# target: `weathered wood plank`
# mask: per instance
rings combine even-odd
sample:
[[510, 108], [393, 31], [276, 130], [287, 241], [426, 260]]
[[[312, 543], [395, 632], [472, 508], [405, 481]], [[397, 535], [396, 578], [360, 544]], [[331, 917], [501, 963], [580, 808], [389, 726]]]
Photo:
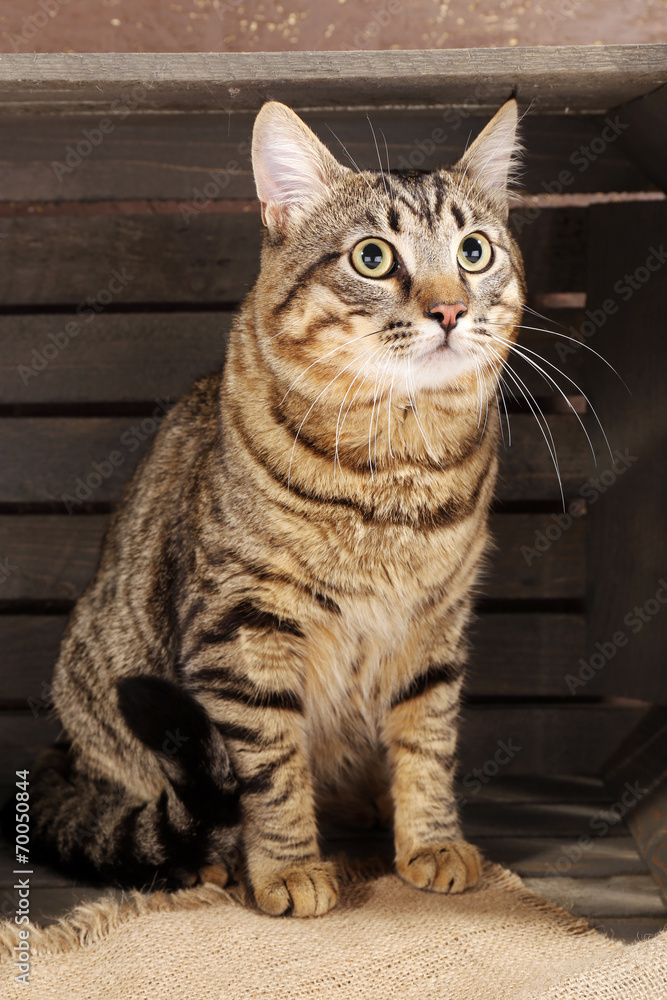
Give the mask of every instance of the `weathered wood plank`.
[[588, 775], [507, 775], [499, 773], [492, 782], [483, 785], [476, 797], [476, 801], [487, 801], [491, 803], [575, 804], [611, 803], [612, 799], [604, 783], [600, 778]]
[[[0, 599], [5, 600], [71, 600], [77, 598], [91, 577], [97, 563], [101, 541], [108, 522], [106, 514], [72, 518], [50, 513], [50, 515], [0, 515], [0, 554], [9, 572], [0, 585]], [[529, 598], [583, 597], [585, 540], [583, 521], [577, 521], [545, 555], [528, 565], [521, 553], [521, 547], [534, 545], [535, 538], [551, 522], [548, 515], [499, 514], [492, 517], [491, 524], [497, 548], [492, 557], [490, 574], [483, 588], [484, 595], [491, 598], [514, 599]]]
[[[664, 514], [667, 504], [667, 418], [664, 371], [667, 360], [667, 344], [664, 333], [667, 322], [667, 285], [664, 278], [664, 237], [667, 226], [667, 206], [608, 206], [591, 209], [590, 245], [598, 248], [589, 258], [589, 306], [596, 309], [611, 296], [617, 309], [607, 317], [596, 350], [603, 342], [605, 359], [621, 373], [631, 392], [626, 392], [610, 374], [591, 381], [591, 398], [612, 441], [634, 459], [611, 483], [591, 509], [588, 537], [589, 649], [598, 654], [598, 667], [585, 688], [589, 693], [634, 697], [661, 704], [667, 704], [667, 673], [664, 668], [667, 639], [667, 572], [667, 524]], [[629, 336], [637, 336], [637, 349], [629, 350]]]
[[[475, 840], [485, 837], [490, 845], [495, 838], [544, 838], [557, 843], [560, 838], [564, 846], [582, 836], [590, 836], [592, 843], [588, 849], [580, 852], [582, 858], [610, 837], [628, 842], [628, 850], [635, 850], [634, 843], [622, 821], [608, 809], [605, 803], [511, 803], [499, 802], [491, 804], [488, 800], [482, 800], [482, 791], [478, 795], [459, 801], [463, 825], [467, 836]], [[568, 873], [573, 861], [559, 850], [553, 863], [563, 860], [562, 871], [552, 871], [552, 875]], [[606, 834], [600, 834], [606, 827]]]
[[531, 836], [525, 837], [492, 837], [474, 836], [470, 839], [482, 850], [486, 858], [510, 868], [525, 878], [555, 877], [558, 872], [556, 865], [568, 862], [568, 878], [606, 878], [622, 875], [638, 875], [647, 873], [646, 865], [640, 856], [631, 838], [611, 836], [594, 841], [589, 849], [582, 852], [576, 839]]
[[571, 46], [355, 52], [185, 53], [4, 54], [0, 68], [0, 100], [11, 111], [87, 110], [98, 114], [109, 109], [121, 98], [144, 110], [212, 110], [237, 111], [258, 108], [268, 96], [298, 108], [393, 105], [442, 107], [475, 106], [482, 110], [499, 105], [514, 90], [522, 103], [534, 101], [541, 111], [604, 111], [655, 89], [666, 79], [664, 45]]
[[514, 614], [488, 614], [480, 618], [472, 631], [472, 650], [468, 673], [468, 691], [471, 695], [487, 697], [527, 695], [536, 696], [569, 697], [565, 676], [585, 653], [585, 619], [583, 615], [569, 614], [552, 614], [518, 613]]
[[141, 402], [157, 398], [176, 399], [186, 392], [196, 378], [221, 366], [233, 315], [226, 312], [140, 313], [95, 314], [92, 321], [64, 314], [0, 316], [0, 400], [3, 404]]
[[[482, 614], [471, 637], [473, 649], [466, 690], [472, 696], [534, 697], [543, 696], [567, 697], [569, 693], [563, 676], [584, 650], [585, 623], [582, 615], [520, 614]], [[0, 647], [3, 655], [0, 670], [0, 703], [22, 703], [39, 714], [44, 711], [49, 685], [66, 621], [65, 614], [2, 614], [0, 618]], [[76, 574], [81, 570], [70, 562], [67, 572], [70, 585], [74, 590]]]
[[[646, 706], [625, 707], [603, 704], [568, 704], [546, 705], [525, 702], [518, 706], [509, 702], [501, 705], [474, 706], [465, 710], [461, 729], [460, 752], [460, 772], [463, 776], [465, 794], [472, 790], [475, 781], [480, 782], [473, 772], [475, 768], [489, 778], [500, 771], [504, 774], [553, 774], [572, 773], [597, 774], [611, 749], [615, 748], [645, 713]], [[466, 786], [465, 777], [471, 775]]]
[[[88, 328], [93, 313], [91, 299], [102, 312], [105, 303], [236, 303], [244, 297], [258, 274], [262, 227], [258, 211], [237, 212], [234, 202], [228, 202], [229, 212], [201, 213], [185, 220], [181, 214], [17, 215], [2, 218], [0, 227], [0, 306], [69, 305], [79, 308]], [[531, 293], [584, 291], [585, 285], [586, 222], [588, 208], [538, 209], [536, 216], [519, 209], [512, 219], [525, 259], [528, 287]]]
[[662, 87], [641, 99], [630, 103], [620, 109], [621, 120], [628, 123], [630, 127], [627, 139], [622, 139], [624, 147], [642, 168], [663, 190], [667, 190], [667, 149], [664, 130], [661, 126], [664, 121], [667, 110], [667, 87]]
[[[111, 116], [102, 133], [99, 115], [44, 115], [37, 130], [31, 117], [1, 116], [0, 127], [3, 155], [0, 164], [0, 202], [127, 199], [176, 199], [189, 208], [198, 208], [206, 198], [254, 198], [256, 194], [249, 155], [254, 113], [209, 114], [135, 114], [122, 118]], [[531, 114], [522, 119], [525, 167], [521, 184], [527, 192], [545, 193], [649, 190], [654, 184], [616, 140], [616, 132], [602, 156], [587, 156], [580, 151], [607, 129], [602, 116], [542, 116]], [[486, 119], [428, 110], [405, 112], [398, 110], [374, 110], [370, 119], [380, 142], [383, 168], [400, 169], [430, 169], [457, 161], [467, 141], [480, 131]], [[345, 166], [353, 160], [361, 169], [378, 170], [379, 162], [371, 127], [363, 111], [308, 112], [302, 117]], [[566, 185], [559, 184], [558, 177], [565, 169], [571, 174]]]
[[[0, 503], [48, 502], [56, 504], [65, 512], [80, 508], [82, 502], [99, 503], [114, 502], [155, 433], [165, 410], [165, 402], [157, 398], [151, 415], [142, 418], [122, 417], [67, 418], [11, 417], [3, 419], [0, 446], [0, 462], [4, 471], [0, 489]], [[496, 494], [503, 500], [523, 499], [560, 500], [560, 491], [554, 465], [537, 423], [531, 414], [516, 414], [511, 417], [512, 445], [501, 452], [501, 474]], [[570, 415], [553, 415], [548, 418], [555, 442], [565, 496], [574, 497], [590, 472], [584, 434], [575, 417]]]
[[[230, 312], [96, 313], [91, 321], [64, 314], [0, 315], [0, 402], [5, 405], [64, 403], [140, 402], [157, 398], [178, 399], [197, 377], [221, 366], [234, 314]], [[562, 339], [547, 332], [521, 330], [519, 343], [548, 362], [535, 358], [558, 383], [567, 396], [575, 395], [582, 384], [584, 351], [577, 351], [564, 367], [555, 349]], [[550, 397], [552, 388], [530, 365], [515, 357], [512, 362], [513, 369], [538, 398]], [[584, 319], [584, 312], [574, 311], [567, 318], [567, 326], [577, 331]], [[548, 324], [559, 333], [575, 334], [554, 324], [562, 321], [562, 311]], [[525, 326], [543, 325], [527, 316]], [[560, 368], [565, 374], [560, 376], [550, 365]]]
[[[493, 774], [528, 774], [597, 773], [602, 762], [645, 713], [643, 708], [588, 705], [555, 707], [536, 704], [518, 706], [471, 707], [464, 710], [460, 754], [460, 769], [463, 776], [471, 775], [465, 793], [473, 796], [471, 784], [475, 780], [473, 769], [481, 770], [491, 781]], [[58, 724], [44, 713], [35, 718], [29, 713], [2, 712], [0, 716], [0, 776], [6, 780], [15, 770], [30, 767], [39, 749], [52, 743], [58, 736]], [[541, 834], [546, 835], [551, 831], [543, 829]]]
[[659, 933], [667, 927], [667, 917], [657, 917], [611, 918], [591, 920], [591, 926], [610, 937], [628, 944], [633, 944], [640, 940], [645, 940]]
[[541, 896], [561, 906], [576, 916], [593, 917], [651, 917], [667, 920], [667, 912], [650, 875], [622, 875], [603, 879], [549, 878], [525, 878], [524, 882], [527, 888]]

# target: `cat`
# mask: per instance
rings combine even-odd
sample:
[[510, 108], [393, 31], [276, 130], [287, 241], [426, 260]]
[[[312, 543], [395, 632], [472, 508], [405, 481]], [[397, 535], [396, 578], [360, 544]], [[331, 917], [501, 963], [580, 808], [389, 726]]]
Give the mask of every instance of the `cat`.
[[41, 756], [32, 782], [33, 844], [44, 859], [81, 878], [125, 885], [179, 887], [207, 879], [226, 885], [241, 856], [255, 904], [269, 915], [321, 916], [336, 904], [338, 893], [335, 865], [319, 854], [318, 820], [393, 821], [396, 872], [418, 888], [453, 894], [476, 884], [482, 866], [478, 850], [463, 839], [455, 802], [457, 718], [475, 590], [488, 548], [487, 517], [496, 479], [499, 414], [490, 403], [522, 313], [526, 287], [521, 256], [508, 228], [508, 191], [520, 152], [516, 101], [509, 100], [455, 165], [430, 172], [352, 169], [340, 163], [293, 111], [278, 102], [265, 103], [255, 121], [251, 157], [265, 232], [259, 276], [235, 320], [224, 369], [201, 379], [168, 414], [111, 518], [97, 572], [72, 613], [55, 670], [52, 695], [64, 738]]

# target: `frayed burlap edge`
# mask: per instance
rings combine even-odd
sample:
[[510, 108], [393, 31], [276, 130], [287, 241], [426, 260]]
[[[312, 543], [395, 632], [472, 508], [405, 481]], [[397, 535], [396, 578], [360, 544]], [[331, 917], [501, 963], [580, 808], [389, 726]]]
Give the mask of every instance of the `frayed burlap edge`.
[[[120, 901], [113, 897], [104, 897], [95, 902], [80, 904], [54, 924], [44, 928], [32, 924], [30, 929], [31, 953], [40, 956], [62, 954], [103, 941], [118, 928], [132, 919], [150, 914], [180, 911], [192, 911], [200, 908], [228, 904], [254, 908], [252, 897], [244, 882], [228, 890], [211, 884], [172, 893], [131, 891], [126, 899]], [[511, 890], [516, 901], [530, 906], [535, 912], [549, 915], [555, 924], [569, 935], [599, 937], [599, 933], [583, 918], [574, 916], [561, 907], [525, 888], [519, 876], [497, 864], [485, 862], [482, 881], [470, 892], [475, 893], [490, 888]], [[335, 857], [341, 886], [350, 886], [376, 879], [391, 872], [386, 863], [378, 858], [357, 864], [344, 856]], [[13, 949], [18, 943], [19, 928], [9, 920], [0, 923], [0, 963], [13, 959]], [[614, 942], [620, 948], [624, 947], [621, 942]]]

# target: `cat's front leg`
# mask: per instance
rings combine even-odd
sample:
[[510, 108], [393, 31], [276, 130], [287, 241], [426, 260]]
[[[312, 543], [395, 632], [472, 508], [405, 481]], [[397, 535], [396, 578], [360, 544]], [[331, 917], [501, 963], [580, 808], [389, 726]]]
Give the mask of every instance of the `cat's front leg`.
[[459, 823], [453, 784], [456, 765], [457, 718], [461, 683], [461, 667], [451, 660], [435, 662], [405, 681], [394, 693], [385, 722], [385, 734], [391, 763], [396, 869], [401, 877], [419, 888], [446, 893], [460, 892], [477, 883], [481, 870], [481, 858], [478, 850], [463, 839]]
[[237, 639], [230, 641], [224, 632], [218, 645], [211, 633], [191, 657], [187, 669], [189, 685], [222, 733], [241, 789], [245, 862], [248, 877], [257, 905], [270, 915], [318, 916], [330, 910], [337, 901], [338, 890], [334, 865], [320, 858], [312, 781], [308, 759], [298, 665], [300, 659], [295, 640], [283, 624], [272, 633], [268, 613], [262, 618], [246, 613]]

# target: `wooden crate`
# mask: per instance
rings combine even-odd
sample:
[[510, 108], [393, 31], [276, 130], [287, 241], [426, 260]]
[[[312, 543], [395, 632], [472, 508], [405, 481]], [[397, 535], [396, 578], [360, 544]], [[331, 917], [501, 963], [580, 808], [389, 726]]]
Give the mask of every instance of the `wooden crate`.
[[[541, 403], [556, 442], [566, 510], [550, 455], [528, 406], [519, 400], [511, 409], [512, 445], [502, 454], [502, 475], [492, 519], [498, 550], [479, 611], [462, 738], [462, 777], [494, 761], [500, 740], [520, 748], [503, 767], [502, 780], [572, 775], [608, 775], [613, 790], [634, 779], [628, 760], [643, 760], [663, 721], [649, 707], [667, 702], [667, 673], [663, 669], [667, 616], [656, 595], [667, 572], [664, 370], [665, 273], [661, 273], [666, 218], [664, 136], [667, 46], [632, 45], [467, 51], [147, 55], [5, 55], [0, 63], [0, 439], [0, 743], [5, 781], [55, 735], [47, 710], [50, 675], [68, 612], [94, 570], [108, 514], [155, 430], [160, 415], [199, 375], [220, 365], [233, 312], [257, 274], [261, 227], [250, 166], [249, 141], [254, 115], [265, 99], [280, 99], [297, 110], [339, 157], [374, 168], [377, 155], [369, 120], [386, 138], [391, 165], [423, 168], [454, 160], [502, 102], [515, 93], [523, 111], [526, 160], [523, 191], [510, 215], [526, 261], [530, 304], [545, 320], [526, 314], [525, 325], [556, 331], [599, 352], [536, 329], [524, 329], [521, 341], [563, 371], [558, 395], [530, 368], [516, 369]], [[642, 787], [660, 789], [666, 765], [655, 759], [641, 771]], [[93, 489], [80, 485], [114, 453], [121, 458]], [[617, 458], [613, 465], [590, 410], [598, 413]], [[656, 875], [667, 855], [658, 851], [652, 863]], [[596, 468], [581, 422], [593, 440]], [[631, 395], [605, 362], [617, 368]]]

